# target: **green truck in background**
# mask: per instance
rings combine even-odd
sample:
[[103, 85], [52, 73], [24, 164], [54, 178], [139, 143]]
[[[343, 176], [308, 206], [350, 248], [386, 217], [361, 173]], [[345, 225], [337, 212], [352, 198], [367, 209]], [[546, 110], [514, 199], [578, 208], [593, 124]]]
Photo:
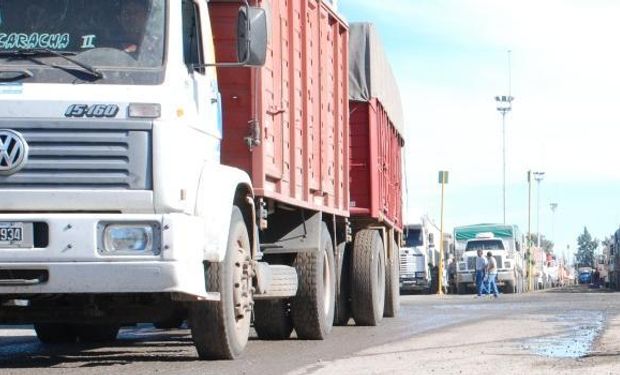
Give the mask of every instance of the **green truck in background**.
[[458, 260], [457, 273], [457, 290], [459, 294], [475, 290], [475, 269], [477, 250], [483, 250], [484, 256], [490, 250], [498, 263], [498, 276], [497, 283], [503, 293], [519, 293], [526, 290], [526, 271], [524, 265], [524, 251], [522, 247], [522, 237], [516, 225], [491, 224], [478, 224], [454, 227], [455, 252]]

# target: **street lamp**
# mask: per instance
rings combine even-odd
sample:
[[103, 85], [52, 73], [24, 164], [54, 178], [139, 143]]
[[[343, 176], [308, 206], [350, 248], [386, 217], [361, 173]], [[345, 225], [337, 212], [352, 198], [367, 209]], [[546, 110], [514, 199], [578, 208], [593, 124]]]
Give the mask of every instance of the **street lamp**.
[[534, 172], [534, 177], [537, 183], [537, 247], [540, 248], [541, 246], [540, 222], [540, 184], [544, 178], [545, 174], [545, 172]]
[[509, 95], [507, 96], [496, 96], [495, 98], [497, 109], [502, 115], [502, 138], [503, 172], [503, 223], [506, 224], [506, 145], [505, 126], [505, 122], [506, 114], [511, 111], [512, 107], [511, 103], [515, 98]]

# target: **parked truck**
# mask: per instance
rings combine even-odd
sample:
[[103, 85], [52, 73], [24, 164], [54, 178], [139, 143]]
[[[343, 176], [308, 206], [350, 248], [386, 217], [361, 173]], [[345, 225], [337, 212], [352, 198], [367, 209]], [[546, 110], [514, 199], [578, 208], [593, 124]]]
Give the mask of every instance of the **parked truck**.
[[439, 239], [440, 232], [428, 218], [422, 217], [419, 224], [409, 224], [405, 226], [404, 235], [404, 244], [400, 250], [400, 290], [421, 291], [430, 292], [431, 286], [431, 268], [438, 264], [439, 250], [435, 244], [436, 238]]
[[[43, 343], [114, 340], [121, 325], [145, 322], [174, 327], [187, 318], [198, 354], [201, 359], [233, 359], [240, 355], [247, 344], [251, 323], [261, 339], [286, 339], [295, 330], [299, 339], [324, 339], [335, 324], [345, 324], [352, 317], [357, 325], [376, 325], [384, 317], [398, 314], [398, 244], [402, 239], [400, 170], [403, 122], [397, 87], [372, 26], [347, 24], [330, 3], [320, 0], [277, 1], [183, 0], [3, 0], [0, 9], [0, 324], [31, 323]], [[350, 50], [367, 57], [363, 62], [349, 59]], [[349, 73], [357, 85], [350, 90]]]
[[521, 237], [517, 226], [496, 224], [479, 224], [475, 225], [458, 227], [454, 228], [454, 236], [457, 246], [457, 252], [460, 256], [457, 269], [457, 292], [464, 293], [467, 289], [475, 290], [475, 270], [477, 251], [482, 249], [484, 257], [490, 251], [497, 262], [498, 270], [497, 283], [504, 293], [519, 293], [525, 290], [525, 274], [521, 243]]
[[620, 228], [616, 232], [611, 235], [611, 242], [609, 250], [609, 278], [610, 288], [614, 290], [620, 290]]

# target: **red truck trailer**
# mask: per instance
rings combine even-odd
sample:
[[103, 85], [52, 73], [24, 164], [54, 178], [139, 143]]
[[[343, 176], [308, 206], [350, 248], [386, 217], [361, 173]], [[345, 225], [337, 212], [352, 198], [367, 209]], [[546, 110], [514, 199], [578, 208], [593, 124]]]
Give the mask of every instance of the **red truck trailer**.
[[[223, 138], [221, 152], [222, 163], [247, 171], [252, 180], [253, 190], [241, 194], [252, 195], [256, 208], [256, 219], [261, 259], [269, 263], [296, 267], [299, 288], [295, 297], [264, 300], [257, 296], [254, 307], [255, 317], [254, 325], [259, 337], [266, 339], [288, 339], [293, 329], [301, 339], [323, 339], [330, 331], [333, 324], [346, 324], [352, 316], [357, 325], [377, 325], [384, 315], [393, 316], [398, 312], [398, 243], [401, 231], [400, 182], [400, 148], [403, 138], [382, 103], [384, 95], [372, 96], [367, 100], [350, 102], [349, 80], [352, 63], [349, 58], [349, 49], [370, 48], [365, 44], [355, 48], [349, 42], [349, 27], [327, 2], [315, 0], [281, 1], [264, 0], [257, 3], [270, 14], [268, 51], [266, 65], [260, 69], [218, 68], [218, 80], [223, 106]], [[211, 0], [209, 6], [218, 62], [234, 60], [234, 48], [218, 47], [233, 45], [235, 36], [230, 27], [238, 12], [239, 3]], [[366, 111], [367, 116], [350, 123], [351, 104]], [[366, 189], [359, 186], [352, 192], [350, 178], [359, 179], [366, 172]], [[351, 206], [350, 197], [373, 204]], [[365, 142], [367, 147], [364, 156], [353, 150]], [[350, 168], [352, 163], [367, 163], [367, 168]], [[373, 79], [385, 79], [385, 69], [378, 76], [372, 75]], [[390, 70], [381, 50], [381, 59]], [[355, 139], [350, 132], [354, 126], [356, 130]]]
[[[401, 240], [403, 228], [402, 215], [402, 156], [404, 121], [399, 90], [378, 33], [372, 24], [364, 23], [352, 23], [350, 27], [350, 99], [349, 103], [350, 123], [350, 188], [351, 192], [350, 213], [355, 240], [353, 246], [353, 269], [360, 268], [356, 265], [364, 258], [356, 255], [365, 250], [359, 248], [370, 231], [379, 234], [372, 237], [375, 245], [384, 249], [386, 267], [385, 278], [385, 293], [384, 316], [393, 317], [398, 313], [399, 303], [399, 244]], [[352, 301], [359, 297], [359, 291], [352, 289]], [[357, 276], [353, 273], [353, 281]]]
[[[287, 339], [294, 328], [300, 339], [322, 339], [330, 332], [334, 319], [338, 276], [336, 269], [347, 238], [349, 198], [348, 115], [348, 27], [329, 4], [315, 0], [280, 1], [264, 0], [257, 4], [268, 11], [270, 28], [266, 63], [261, 69], [231, 68], [218, 68], [218, 79], [223, 105], [223, 137], [221, 153], [222, 163], [245, 170], [251, 176], [259, 230], [260, 256], [270, 264], [294, 266], [298, 275], [298, 291], [295, 297], [255, 302], [255, 327], [259, 337], [269, 339]], [[220, 48], [216, 46], [234, 46], [235, 35], [230, 26], [236, 18], [240, 3], [210, 0], [209, 5], [218, 61], [234, 60], [235, 48]]]

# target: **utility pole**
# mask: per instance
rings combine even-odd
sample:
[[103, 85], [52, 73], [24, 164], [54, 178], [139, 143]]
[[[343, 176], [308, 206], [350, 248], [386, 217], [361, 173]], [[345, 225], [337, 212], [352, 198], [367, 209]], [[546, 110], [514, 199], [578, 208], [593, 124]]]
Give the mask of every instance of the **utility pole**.
[[545, 172], [534, 172], [534, 177], [537, 183], [537, 247], [540, 248], [541, 246], [540, 222], [540, 185], [545, 176]]
[[531, 245], [531, 188], [532, 184], [531, 182], [532, 172], [530, 169], [527, 173], [528, 187], [528, 233], [527, 237], [528, 257], [528, 275], [529, 291], [533, 291], [533, 264], [532, 266], [533, 261], [533, 257]]
[[443, 295], [443, 286], [444, 264], [444, 202], [445, 186], [448, 182], [448, 171], [439, 171], [439, 182], [441, 185], [441, 198], [440, 231], [440, 256], [438, 274], [438, 295]]
[[515, 98], [511, 96], [511, 52], [509, 49], [508, 54], [508, 66], [509, 70], [508, 79], [508, 96], [496, 96], [495, 98], [497, 109], [502, 114], [502, 162], [503, 186], [502, 190], [503, 202], [503, 224], [506, 225], [506, 129], [505, 131], [506, 123], [506, 114], [512, 110], [512, 102]]

